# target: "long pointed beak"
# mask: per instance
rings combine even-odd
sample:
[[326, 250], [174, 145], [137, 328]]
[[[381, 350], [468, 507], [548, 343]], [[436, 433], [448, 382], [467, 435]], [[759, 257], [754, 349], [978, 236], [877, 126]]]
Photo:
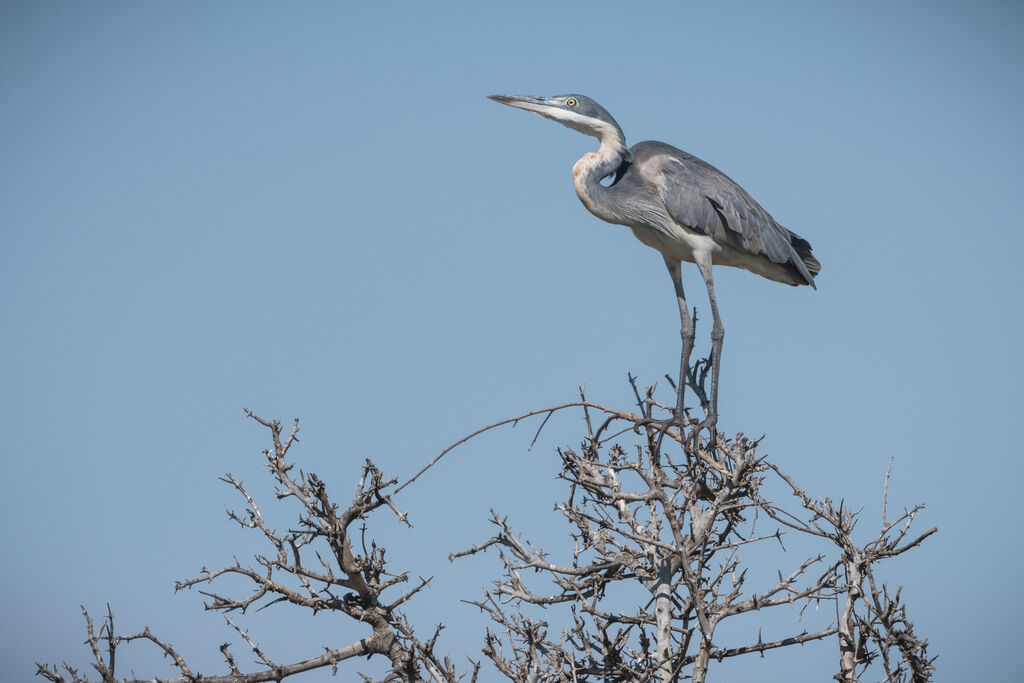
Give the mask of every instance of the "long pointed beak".
[[488, 98], [500, 103], [510, 106], [538, 113], [544, 113], [550, 110], [553, 105], [549, 101], [550, 98], [521, 95], [489, 95]]
[[[582, 115], [578, 112], [569, 110], [566, 105], [569, 98], [561, 96], [547, 97], [541, 97], [522, 95], [490, 95], [488, 98], [503, 104], [535, 113], [543, 117], [557, 122], [576, 131], [602, 139], [610, 131], [615, 133], [616, 127], [593, 117]], [[621, 131], [618, 135], [621, 139]]]

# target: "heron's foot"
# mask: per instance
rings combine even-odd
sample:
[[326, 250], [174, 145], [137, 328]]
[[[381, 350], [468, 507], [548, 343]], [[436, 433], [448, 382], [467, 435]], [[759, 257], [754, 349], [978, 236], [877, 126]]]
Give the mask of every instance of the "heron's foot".
[[695, 420], [688, 415], [681, 399], [677, 404], [671, 419], [674, 425], [679, 427], [681, 430], [694, 424], [695, 424]]
[[694, 427], [694, 431], [698, 433], [707, 429], [708, 437], [707, 445], [709, 450], [716, 449], [718, 439], [717, 422], [717, 413], [713, 411], [709, 411], [704, 420]]
[[644, 424], [658, 430], [666, 430], [672, 428], [677, 428], [681, 434], [685, 434], [686, 430], [697, 426], [697, 420], [689, 416], [686, 411], [678, 408], [670, 416], [662, 419], [652, 418], [645, 420]]
[[681, 431], [695, 422], [690, 418], [685, 416], [680, 420], [674, 413], [672, 416], [662, 419], [651, 418], [644, 421], [643, 425], [652, 427], [659, 430], [673, 428], [679, 428]]
[[697, 424], [696, 429], [701, 430], [706, 429], [712, 434], [716, 432], [718, 415], [712, 411], [707, 414], [705, 418]]

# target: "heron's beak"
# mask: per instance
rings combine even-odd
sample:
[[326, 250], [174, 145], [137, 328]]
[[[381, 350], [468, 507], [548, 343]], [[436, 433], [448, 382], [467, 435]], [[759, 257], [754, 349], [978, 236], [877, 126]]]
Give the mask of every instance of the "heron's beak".
[[625, 148], [621, 140], [622, 135], [616, 126], [608, 124], [594, 117], [583, 115], [567, 108], [568, 97], [564, 96], [546, 97], [540, 97], [521, 95], [489, 95], [490, 99], [506, 105], [532, 112], [584, 134], [593, 136], [603, 140], [608, 135], [614, 133], [619, 140], [619, 146]]
[[491, 95], [487, 97], [497, 102], [543, 115], [551, 110], [554, 105], [551, 103], [550, 98], [521, 95]]

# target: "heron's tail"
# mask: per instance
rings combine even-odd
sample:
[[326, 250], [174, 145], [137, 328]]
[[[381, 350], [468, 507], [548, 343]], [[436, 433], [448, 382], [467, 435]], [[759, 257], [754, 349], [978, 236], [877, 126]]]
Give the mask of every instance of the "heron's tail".
[[812, 275], [813, 276], [817, 276], [821, 271], [821, 264], [812, 254], [809, 253], [800, 255], [805, 266]]
[[813, 277], [817, 276], [821, 270], [821, 264], [813, 255], [811, 246], [807, 240], [791, 232], [790, 233], [790, 240], [793, 247], [808, 272], [811, 276], [811, 280], [807, 283], [813, 285]]

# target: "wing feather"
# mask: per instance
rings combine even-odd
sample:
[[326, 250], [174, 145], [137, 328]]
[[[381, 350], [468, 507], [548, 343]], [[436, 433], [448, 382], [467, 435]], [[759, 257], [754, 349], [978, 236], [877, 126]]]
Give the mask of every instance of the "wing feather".
[[791, 267], [811, 284], [820, 266], [811, 254], [809, 243], [779, 224], [744, 189], [715, 167], [692, 155], [666, 144], [646, 142], [644, 151], [652, 157], [661, 157], [662, 182], [658, 189], [669, 213], [677, 222], [750, 256], [762, 256], [777, 264]]

